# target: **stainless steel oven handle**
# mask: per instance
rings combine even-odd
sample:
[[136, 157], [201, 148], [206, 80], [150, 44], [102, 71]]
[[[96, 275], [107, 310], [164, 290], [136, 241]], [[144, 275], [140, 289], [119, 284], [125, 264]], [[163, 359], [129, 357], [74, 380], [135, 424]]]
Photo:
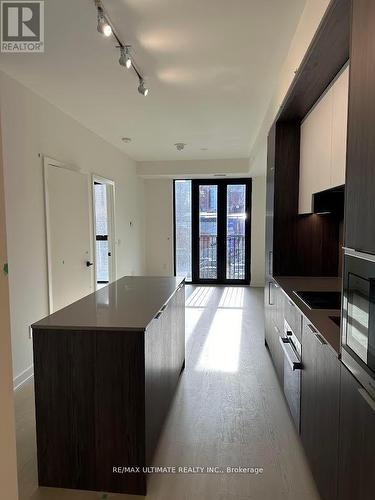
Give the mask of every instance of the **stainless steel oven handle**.
[[281, 337], [279, 337], [279, 341], [284, 353], [284, 355], [288, 363], [292, 369], [293, 371], [302, 369], [302, 364], [294, 350], [289, 340]]
[[373, 398], [368, 394], [366, 390], [362, 388], [358, 388], [358, 392], [367, 403], [374, 412], [375, 412], [375, 402]]

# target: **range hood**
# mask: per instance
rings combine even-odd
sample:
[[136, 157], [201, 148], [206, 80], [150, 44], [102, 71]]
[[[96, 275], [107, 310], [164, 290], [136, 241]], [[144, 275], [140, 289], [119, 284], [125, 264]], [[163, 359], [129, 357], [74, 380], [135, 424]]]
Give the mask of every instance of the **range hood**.
[[313, 194], [313, 213], [318, 214], [326, 214], [331, 213], [341, 215], [343, 215], [344, 211], [345, 193], [345, 186], [344, 185], [333, 188]]

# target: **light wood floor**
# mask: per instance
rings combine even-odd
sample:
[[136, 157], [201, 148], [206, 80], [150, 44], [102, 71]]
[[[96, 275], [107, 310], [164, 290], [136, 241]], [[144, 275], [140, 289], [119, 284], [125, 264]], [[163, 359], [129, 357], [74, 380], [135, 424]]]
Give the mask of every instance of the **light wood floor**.
[[[318, 496], [296, 433], [264, 343], [263, 324], [263, 290], [244, 287], [188, 287], [186, 315], [187, 331], [186, 364], [154, 461], [155, 465], [226, 466], [262, 467], [264, 471], [262, 475], [236, 474], [204, 474], [154, 475], [150, 477], [148, 499], [164, 500], [318, 500]], [[32, 380], [16, 391], [16, 417], [20, 500], [39, 500], [134, 499], [138, 497], [37, 487], [33, 385]]]

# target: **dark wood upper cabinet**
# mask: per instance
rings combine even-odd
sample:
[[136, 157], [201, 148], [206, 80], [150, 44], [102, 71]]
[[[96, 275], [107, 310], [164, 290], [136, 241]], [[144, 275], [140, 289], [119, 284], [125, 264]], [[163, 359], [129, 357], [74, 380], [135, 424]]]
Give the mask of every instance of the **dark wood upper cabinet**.
[[348, 120], [348, 140], [346, 186], [346, 217], [345, 246], [369, 253], [375, 254], [375, 238], [373, 210], [375, 195], [375, 101], [374, 97], [375, 81], [375, 4], [374, 0], [353, 0], [350, 67], [349, 113]]
[[301, 438], [322, 500], [335, 500], [337, 496], [339, 419], [340, 369], [340, 365], [337, 355], [331, 349], [316, 330], [305, 319], [303, 328], [302, 359], [303, 363], [301, 396]]
[[375, 465], [374, 455], [375, 445], [375, 403], [362, 387], [344, 366], [341, 366], [341, 390], [340, 423], [339, 472], [339, 500], [373, 500], [375, 493], [374, 487]]

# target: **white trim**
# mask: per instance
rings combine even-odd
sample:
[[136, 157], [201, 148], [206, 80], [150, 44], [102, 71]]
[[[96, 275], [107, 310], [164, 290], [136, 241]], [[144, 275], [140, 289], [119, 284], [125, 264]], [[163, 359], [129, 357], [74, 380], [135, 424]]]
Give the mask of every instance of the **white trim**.
[[17, 390], [19, 388], [27, 381], [31, 378], [32, 378], [34, 373], [33, 369], [33, 365], [32, 365], [18, 375], [13, 379], [13, 390]]

